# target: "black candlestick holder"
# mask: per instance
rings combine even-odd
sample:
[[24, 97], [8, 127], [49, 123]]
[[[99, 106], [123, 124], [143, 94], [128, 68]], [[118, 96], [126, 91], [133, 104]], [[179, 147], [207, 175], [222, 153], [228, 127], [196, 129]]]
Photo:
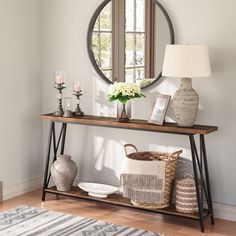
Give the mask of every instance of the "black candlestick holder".
[[81, 90], [79, 91], [74, 91], [74, 94], [76, 98], [76, 108], [74, 112], [73, 113], [74, 116], [84, 116], [84, 112], [81, 110], [80, 105], [80, 97], [83, 95]]
[[62, 105], [62, 101], [63, 97], [62, 90], [65, 88], [64, 83], [55, 83], [55, 88], [56, 88], [58, 92], [56, 98], [57, 96], [58, 102], [57, 110], [52, 114], [55, 116], [62, 116], [64, 115], [64, 111]]

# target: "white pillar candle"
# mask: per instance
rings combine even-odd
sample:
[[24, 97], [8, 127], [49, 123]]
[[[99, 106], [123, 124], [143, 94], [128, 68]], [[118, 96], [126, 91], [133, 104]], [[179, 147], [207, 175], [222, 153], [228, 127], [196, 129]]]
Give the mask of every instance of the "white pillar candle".
[[74, 87], [74, 91], [78, 92], [81, 91], [81, 86], [79, 82], [75, 84]]
[[56, 76], [56, 82], [57, 84], [61, 84], [64, 83], [64, 77], [62, 76]]

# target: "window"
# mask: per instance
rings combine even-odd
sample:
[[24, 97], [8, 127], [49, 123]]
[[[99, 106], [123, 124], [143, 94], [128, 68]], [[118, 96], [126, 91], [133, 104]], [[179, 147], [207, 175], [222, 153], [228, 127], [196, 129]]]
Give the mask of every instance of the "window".
[[95, 59], [103, 74], [110, 80], [114, 82], [114, 80], [139, 83], [145, 78], [154, 78], [154, 69], [152, 68], [154, 64], [154, 48], [152, 47], [154, 43], [154, 33], [153, 31], [155, 7], [152, 6], [156, 3], [152, 0], [111, 0], [101, 12], [96, 21], [93, 31], [93, 50]]
[[126, 21], [125, 28], [125, 80], [128, 82], [135, 82], [140, 79], [144, 78], [145, 56], [144, 58], [145, 44], [145, 34], [144, 17], [145, 9], [144, 0], [125, 0], [125, 17]]

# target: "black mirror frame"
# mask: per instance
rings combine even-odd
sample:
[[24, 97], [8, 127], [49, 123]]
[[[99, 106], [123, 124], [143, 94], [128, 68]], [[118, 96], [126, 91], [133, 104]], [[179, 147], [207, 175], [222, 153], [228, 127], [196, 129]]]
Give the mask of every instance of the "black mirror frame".
[[[105, 80], [108, 84], [112, 84], [113, 82], [111, 81], [104, 75], [99, 67], [96, 62], [93, 51], [92, 44], [93, 29], [98, 16], [103, 9], [111, 0], [104, 0], [98, 7], [94, 13], [89, 23], [88, 31], [87, 36], [87, 48], [89, 56], [90, 59], [94, 68], [100, 77]], [[157, 0], [155, 0], [156, 3], [160, 9], [163, 13], [169, 27], [170, 39], [170, 44], [175, 44], [175, 38], [174, 29], [170, 18], [167, 12], [160, 2]], [[144, 89], [152, 85], [162, 77], [162, 71], [161, 71], [155, 80], [151, 83], [146, 86], [140, 88], [143, 89]]]

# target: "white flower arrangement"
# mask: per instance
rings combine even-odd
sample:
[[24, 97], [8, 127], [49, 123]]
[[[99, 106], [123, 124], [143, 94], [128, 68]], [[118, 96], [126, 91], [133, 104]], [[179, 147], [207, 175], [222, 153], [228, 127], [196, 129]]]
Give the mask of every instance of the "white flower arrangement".
[[131, 99], [145, 97], [145, 95], [141, 93], [141, 89], [140, 86], [135, 83], [116, 82], [114, 84], [110, 85], [108, 92], [108, 98], [110, 102], [117, 100], [121, 103], [125, 105], [127, 101]]

